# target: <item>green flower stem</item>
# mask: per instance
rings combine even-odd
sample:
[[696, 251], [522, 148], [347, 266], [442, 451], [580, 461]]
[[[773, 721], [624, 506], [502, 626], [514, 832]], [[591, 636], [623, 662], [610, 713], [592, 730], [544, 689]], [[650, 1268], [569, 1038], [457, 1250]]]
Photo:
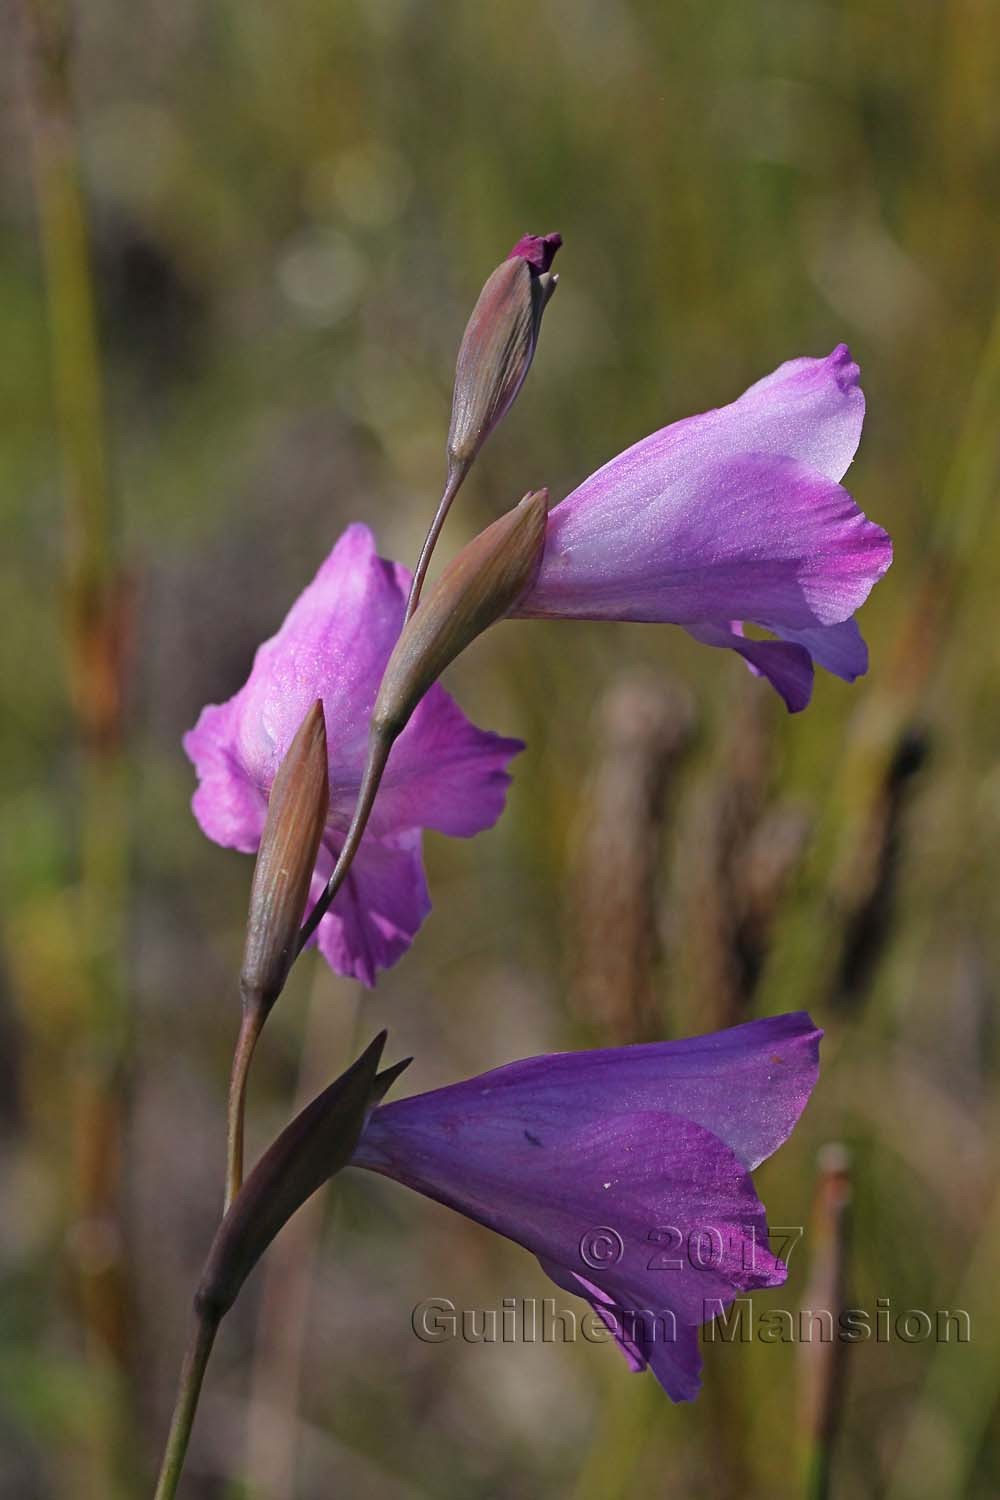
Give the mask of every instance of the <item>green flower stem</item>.
[[178, 1489], [207, 1365], [219, 1326], [219, 1317], [197, 1312], [180, 1374], [178, 1391], [154, 1500], [172, 1500]]

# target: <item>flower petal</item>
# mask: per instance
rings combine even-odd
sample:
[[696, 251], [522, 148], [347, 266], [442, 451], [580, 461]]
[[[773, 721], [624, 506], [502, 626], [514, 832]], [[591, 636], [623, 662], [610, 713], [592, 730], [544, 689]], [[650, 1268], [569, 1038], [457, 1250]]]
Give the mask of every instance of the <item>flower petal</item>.
[[463, 1082], [384, 1106], [373, 1119], [361, 1148], [374, 1150], [376, 1137], [385, 1128], [402, 1129], [412, 1120], [413, 1128], [442, 1133], [502, 1114], [544, 1139], [547, 1133], [598, 1122], [625, 1111], [668, 1110], [697, 1122], [725, 1142], [749, 1170], [771, 1155], [790, 1133], [805, 1106], [818, 1075], [818, 1047], [822, 1033], [804, 1011], [754, 1021], [699, 1037], [616, 1048], [543, 1055], [515, 1062]]
[[235, 700], [223, 705], [207, 705], [202, 711], [196, 724], [183, 738], [183, 748], [195, 766], [200, 781], [191, 802], [195, 817], [206, 836], [222, 846], [250, 853], [258, 847], [266, 816], [268, 796], [249, 777], [234, 750], [233, 707]]
[[435, 684], [417, 707], [405, 731], [393, 748], [369, 826], [380, 834], [418, 825], [453, 836], [468, 837], [494, 825], [502, 813], [511, 777], [505, 768], [510, 760], [524, 749], [525, 742], [480, 729], [472, 723], [440, 684]]
[[852, 682], [867, 672], [869, 661], [867, 645], [855, 620], [849, 619], [838, 624], [796, 631], [775, 626], [776, 631], [783, 639], [803, 646], [820, 666], [848, 682]]
[[686, 627], [690, 635], [703, 644], [731, 649], [741, 655], [753, 674], [766, 677], [782, 698], [790, 712], [797, 712], [807, 707], [811, 697], [814, 677], [812, 658], [804, 645], [771, 641], [759, 641], [743, 637], [739, 621], [726, 625], [707, 625]]
[[[248, 681], [225, 705], [207, 707], [184, 743], [203, 781], [195, 797], [195, 812], [209, 837], [251, 853], [258, 845], [269, 787], [303, 717], [318, 696], [323, 700], [330, 760], [331, 829], [344, 831], [353, 812], [366, 753], [368, 722], [381, 677], [402, 625], [410, 576], [405, 569], [378, 556], [370, 529], [357, 523], [346, 529], [315, 577], [297, 599], [276, 634], [258, 649]], [[415, 827], [432, 827], [446, 833], [469, 836], [493, 825], [502, 811], [510, 779], [504, 768], [524, 744], [477, 728], [439, 684], [432, 687], [393, 747], [370, 825], [381, 839]]]
[[837, 623], [851, 616], [891, 562], [891, 542], [883, 530], [867, 520], [844, 488], [791, 457], [747, 451], [729, 457], [697, 447], [678, 456], [660, 433], [612, 461], [552, 511], [539, 578], [516, 612], [523, 616], [661, 621], [687, 625], [740, 618], [796, 630]]
[[366, 751], [368, 721], [382, 671], [398, 635], [404, 611], [407, 577], [404, 570], [377, 556], [373, 535], [367, 527], [356, 523], [346, 529], [311, 582], [297, 598], [277, 633], [258, 649], [248, 681], [231, 702], [239, 757], [256, 784], [268, 787], [307, 710], [318, 696], [323, 700], [330, 757], [331, 804], [358, 780]]
[[[357, 1165], [371, 1165], [524, 1246], [539, 1256], [547, 1270], [557, 1266], [581, 1280], [572, 1288], [621, 1326], [623, 1346], [634, 1363], [648, 1358], [647, 1350], [658, 1340], [673, 1345], [680, 1327], [697, 1327], [742, 1291], [782, 1283], [785, 1271], [768, 1250], [766, 1218], [747, 1171], [729, 1147], [704, 1127], [666, 1110], [624, 1111], [572, 1129], [534, 1119], [528, 1111], [510, 1114], [485, 1091], [485, 1105], [473, 1116], [453, 1115], [445, 1128], [410, 1116], [405, 1122], [391, 1104], [375, 1112], [354, 1158]], [[694, 1393], [689, 1380], [677, 1383], [672, 1360], [663, 1365], [671, 1395], [684, 1400]]]
[[542, 1269], [562, 1289], [573, 1295], [585, 1297], [592, 1309], [604, 1322], [632, 1372], [637, 1374], [651, 1367], [660, 1384], [674, 1402], [693, 1400], [700, 1390], [702, 1362], [698, 1328], [688, 1325], [628, 1316], [626, 1309], [610, 1307], [611, 1297], [592, 1282], [567, 1271], [556, 1263], [540, 1258]]
[[840, 344], [824, 360], [806, 357], [789, 360], [750, 387], [733, 405], [693, 420], [715, 423], [716, 429], [725, 426], [727, 439], [736, 440], [743, 449], [775, 452], [794, 457], [833, 480], [841, 480], [858, 449], [865, 411], [865, 400], [859, 384], [860, 372], [846, 344]]
[[[314, 939], [325, 959], [336, 972], [373, 988], [378, 971], [392, 966], [408, 948], [431, 907], [422, 861], [420, 833], [414, 831], [385, 842], [366, 836], [328, 913], [322, 919]], [[318, 898], [333, 867], [340, 846], [328, 838], [321, 849], [312, 885], [311, 902]]]

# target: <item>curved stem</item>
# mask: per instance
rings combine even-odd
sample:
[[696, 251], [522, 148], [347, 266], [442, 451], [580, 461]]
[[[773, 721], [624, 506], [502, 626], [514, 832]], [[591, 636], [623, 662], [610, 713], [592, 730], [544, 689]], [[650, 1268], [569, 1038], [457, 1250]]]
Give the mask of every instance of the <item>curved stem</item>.
[[155, 1493], [154, 1500], [173, 1500], [179, 1483], [197, 1408], [205, 1372], [219, 1324], [218, 1317], [198, 1315], [183, 1361], [172, 1420]]
[[423, 585], [433, 552], [451, 505], [471, 465], [471, 459], [450, 465], [445, 489], [423, 544], [413, 575], [404, 618], [404, 626], [409, 621], [417, 607]]
[[395, 736], [372, 726], [367, 759], [352, 820], [334, 869], [323, 892], [316, 902], [300, 930], [296, 947], [296, 957], [300, 954], [329, 908], [345, 878], [362, 839]]
[[228, 1210], [242, 1184], [243, 1172], [245, 1099], [250, 1063], [268, 1012], [259, 996], [245, 997], [240, 1028], [231, 1069], [228, 1105], [226, 1180], [224, 1211]]

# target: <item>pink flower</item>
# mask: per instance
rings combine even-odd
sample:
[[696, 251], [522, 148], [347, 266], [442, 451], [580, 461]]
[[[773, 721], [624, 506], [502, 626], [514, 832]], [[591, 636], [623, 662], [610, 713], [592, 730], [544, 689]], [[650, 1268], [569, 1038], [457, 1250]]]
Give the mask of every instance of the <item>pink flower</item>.
[[[312, 899], [319, 895], [333, 867], [353, 811], [366, 752], [369, 717], [385, 665], [400, 633], [410, 575], [405, 568], [377, 556], [369, 528], [355, 523], [345, 531], [311, 583], [293, 605], [277, 634], [259, 648], [247, 683], [224, 704], [207, 706], [183, 742], [200, 780], [191, 805], [202, 830], [217, 843], [251, 854], [258, 847], [271, 786], [279, 765], [308, 709], [318, 697], [323, 700], [329, 755], [330, 810], [312, 884]], [[409, 946], [431, 906], [420, 853], [424, 828], [466, 838], [493, 825], [501, 814], [510, 778], [505, 767], [523, 743], [476, 728], [439, 684], [425, 695], [393, 748], [367, 831], [344, 885], [317, 930], [319, 948], [333, 969], [372, 986], [377, 971], [393, 964]]]
[[[551, 512], [540, 576], [515, 613], [525, 617], [629, 620], [680, 624], [704, 644], [728, 647], [743, 656], [753, 672], [766, 676], [793, 712], [808, 705], [815, 661], [849, 682], [867, 671], [867, 648], [852, 617], [891, 563], [892, 543], [882, 528], [867, 520], [840, 484], [860, 441], [865, 406], [857, 367], [842, 344], [824, 360], [801, 358], [785, 363], [728, 406], [679, 421], [646, 438], [602, 467]], [[771, 631], [778, 640], [751, 640], [742, 634], [745, 620]]]

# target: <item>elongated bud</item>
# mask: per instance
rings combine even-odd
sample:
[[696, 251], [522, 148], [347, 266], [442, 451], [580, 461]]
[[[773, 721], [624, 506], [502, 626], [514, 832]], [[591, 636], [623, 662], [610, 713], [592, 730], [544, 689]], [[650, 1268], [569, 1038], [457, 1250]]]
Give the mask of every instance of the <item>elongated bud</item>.
[[218, 1319], [231, 1307], [248, 1275], [283, 1226], [317, 1189], [349, 1163], [371, 1112], [409, 1062], [409, 1058], [379, 1074], [378, 1067], [387, 1034], [383, 1031], [342, 1076], [301, 1111], [271, 1145], [240, 1189], [214, 1238], [195, 1297], [199, 1316]]
[[372, 717], [373, 734], [399, 734], [422, 697], [452, 660], [482, 631], [509, 612], [534, 582], [543, 553], [549, 493], [545, 489], [527, 494], [518, 505], [473, 539], [448, 565], [403, 630], [386, 667]]
[[542, 314], [559, 280], [550, 272], [551, 263], [562, 242], [559, 233], [524, 237], [515, 245], [507, 259], [488, 277], [467, 325], [458, 354], [448, 446], [449, 474], [465, 472], [487, 437], [510, 408], [528, 372], [535, 352]]
[[275, 777], [252, 882], [241, 983], [245, 1002], [269, 1009], [284, 986], [293, 957], [328, 810], [329, 797], [327, 745], [322, 701], [317, 701], [306, 715]]

